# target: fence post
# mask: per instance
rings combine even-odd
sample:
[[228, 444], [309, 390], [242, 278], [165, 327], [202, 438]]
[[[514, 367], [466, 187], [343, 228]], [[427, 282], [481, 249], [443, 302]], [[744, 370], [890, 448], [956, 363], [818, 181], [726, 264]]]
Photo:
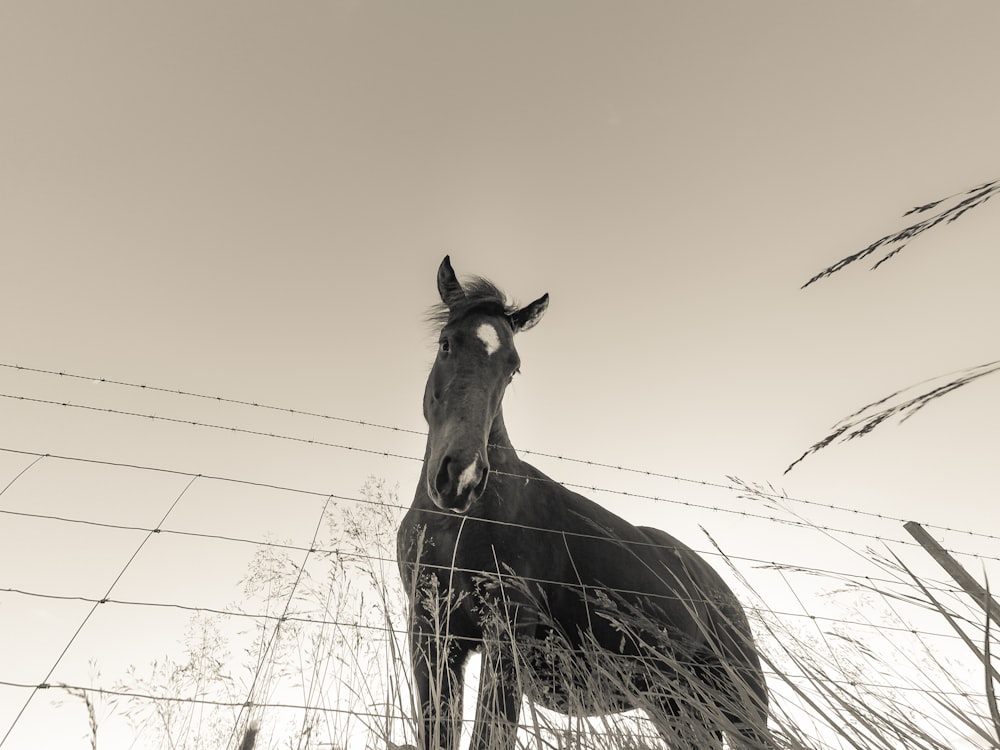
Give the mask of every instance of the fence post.
[[954, 557], [937, 543], [919, 523], [911, 521], [904, 524], [904, 527], [911, 535], [953, 579], [953, 580], [981, 606], [993, 622], [1000, 626], [1000, 606], [989, 594], [987, 590], [977, 582]]

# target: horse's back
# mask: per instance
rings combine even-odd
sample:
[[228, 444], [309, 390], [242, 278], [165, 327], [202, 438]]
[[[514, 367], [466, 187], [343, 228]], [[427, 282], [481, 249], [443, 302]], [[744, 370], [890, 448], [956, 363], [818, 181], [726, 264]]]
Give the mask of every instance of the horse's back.
[[766, 724], [767, 689], [750, 626], [743, 607], [734, 593], [717, 571], [696, 552], [662, 530], [649, 527], [639, 527], [645, 534], [664, 550], [673, 550], [675, 555], [683, 561], [698, 592], [698, 601], [706, 605], [699, 627], [704, 630], [709, 651], [704, 654], [709, 663], [717, 662], [719, 675], [726, 683], [735, 679], [750, 689], [753, 697], [746, 700], [761, 716], [761, 721]]

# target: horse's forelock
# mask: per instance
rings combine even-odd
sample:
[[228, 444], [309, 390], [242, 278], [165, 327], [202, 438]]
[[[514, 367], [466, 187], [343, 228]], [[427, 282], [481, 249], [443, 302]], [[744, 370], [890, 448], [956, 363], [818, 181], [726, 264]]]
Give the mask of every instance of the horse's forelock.
[[473, 277], [462, 282], [462, 287], [465, 294], [464, 299], [449, 306], [442, 302], [435, 305], [428, 311], [427, 320], [437, 333], [451, 320], [456, 320], [475, 311], [487, 312], [493, 314], [508, 316], [518, 309], [517, 305], [509, 302], [504, 292], [487, 279], [480, 277]]

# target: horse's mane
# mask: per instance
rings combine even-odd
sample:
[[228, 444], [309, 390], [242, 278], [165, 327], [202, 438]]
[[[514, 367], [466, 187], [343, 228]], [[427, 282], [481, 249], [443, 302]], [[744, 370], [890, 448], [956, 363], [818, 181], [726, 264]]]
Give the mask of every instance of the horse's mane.
[[489, 280], [481, 277], [472, 277], [462, 281], [462, 287], [466, 295], [463, 300], [453, 303], [450, 307], [442, 302], [432, 306], [428, 312], [427, 321], [436, 331], [441, 329], [451, 320], [456, 320], [475, 311], [507, 316], [519, 310], [517, 305], [507, 299], [505, 293]]

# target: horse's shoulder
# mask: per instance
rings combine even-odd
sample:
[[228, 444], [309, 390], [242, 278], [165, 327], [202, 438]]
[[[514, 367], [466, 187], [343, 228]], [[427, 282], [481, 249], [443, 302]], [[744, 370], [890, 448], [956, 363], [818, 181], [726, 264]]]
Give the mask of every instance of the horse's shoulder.
[[654, 527], [642, 526], [636, 527], [653, 543], [667, 550], [685, 553], [693, 553], [693, 550], [683, 542], [663, 530]]
[[694, 549], [666, 532], [656, 528], [643, 526], [638, 528], [661, 550], [661, 557], [667, 565], [679, 565], [700, 589], [706, 594], [710, 594], [722, 600], [735, 602], [735, 598], [730, 589], [718, 572]]

